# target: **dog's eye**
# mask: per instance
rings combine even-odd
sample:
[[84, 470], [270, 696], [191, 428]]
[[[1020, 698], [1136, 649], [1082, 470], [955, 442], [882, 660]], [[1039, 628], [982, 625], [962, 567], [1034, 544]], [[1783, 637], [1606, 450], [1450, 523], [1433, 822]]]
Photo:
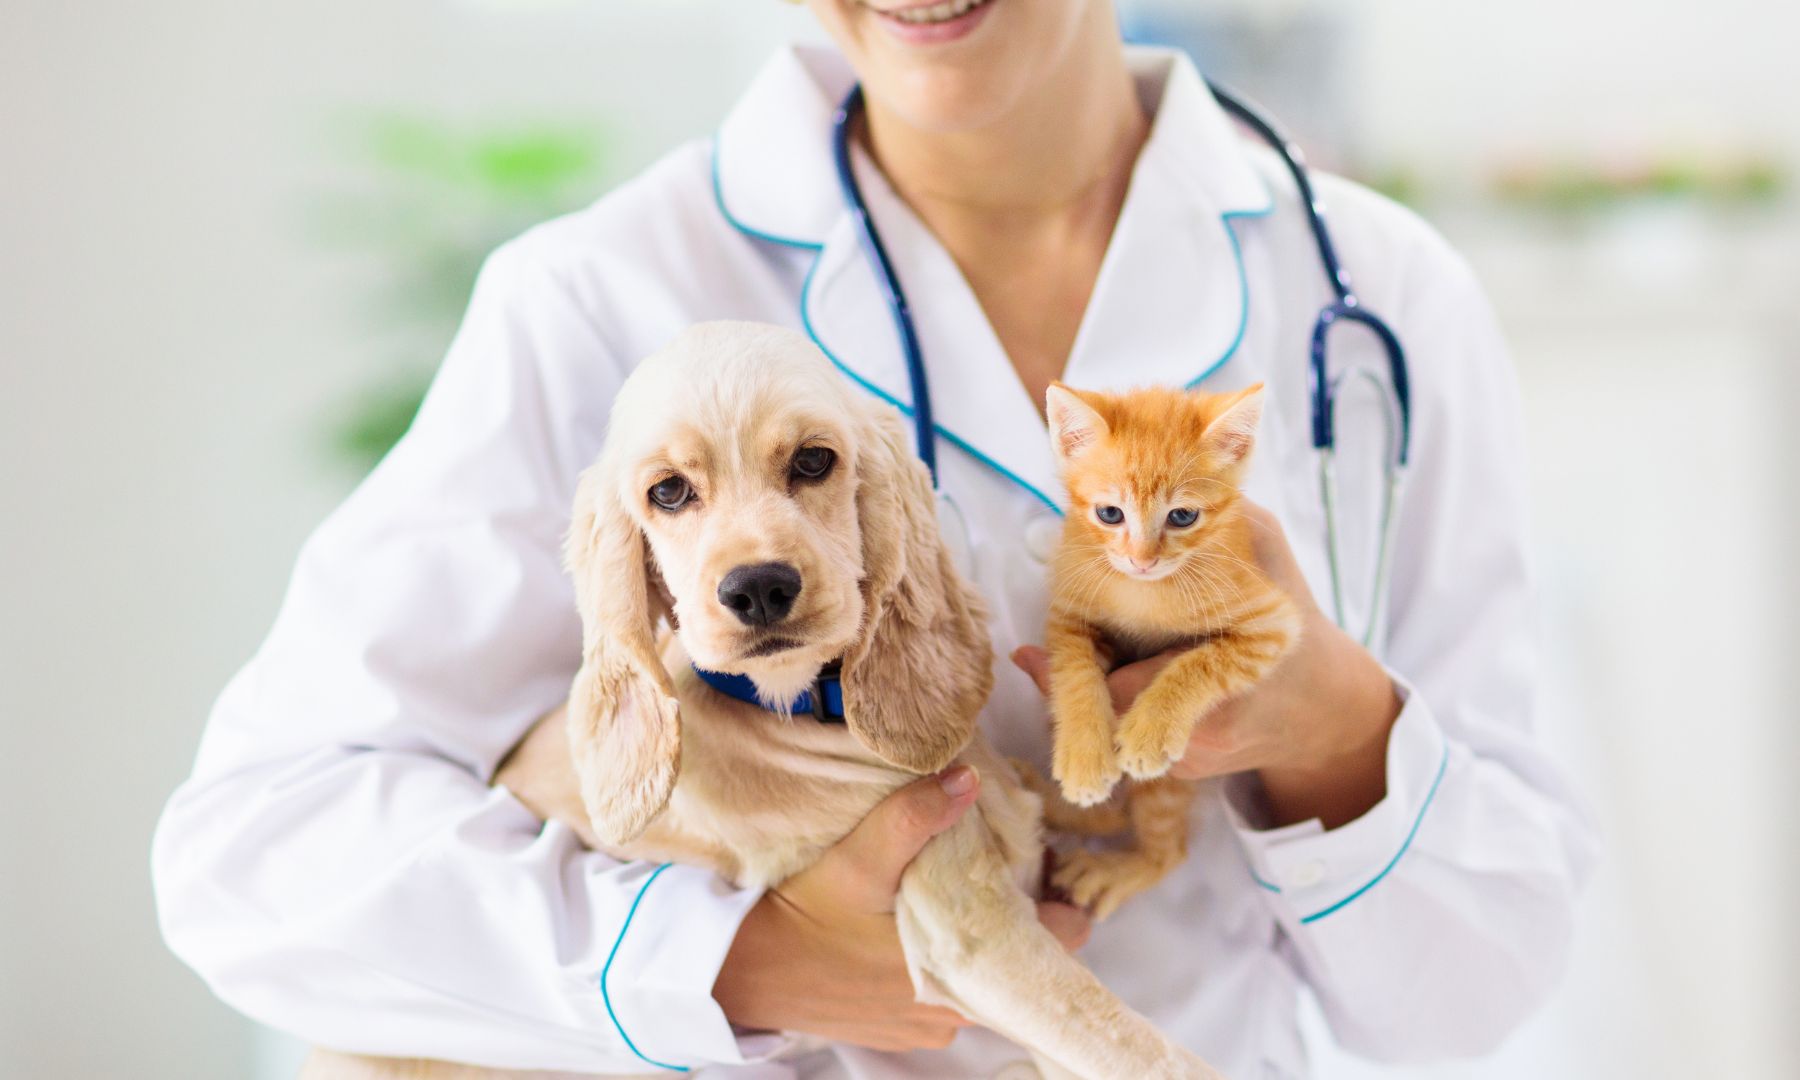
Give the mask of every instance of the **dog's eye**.
[[794, 456], [791, 465], [792, 472], [796, 477], [806, 479], [820, 479], [830, 472], [836, 460], [836, 453], [826, 447], [810, 446], [801, 448]]
[[1198, 520], [1199, 511], [1195, 509], [1182, 507], [1173, 509], [1167, 514], [1167, 520], [1170, 525], [1177, 528], [1184, 528], [1192, 525]]
[[681, 476], [670, 476], [660, 481], [649, 489], [649, 499], [665, 511], [674, 511], [679, 509], [693, 497], [693, 491], [690, 484]]
[[1102, 523], [1108, 525], [1116, 525], [1122, 522], [1124, 518], [1123, 510], [1117, 506], [1103, 505], [1095, 508], [1095, 516]]

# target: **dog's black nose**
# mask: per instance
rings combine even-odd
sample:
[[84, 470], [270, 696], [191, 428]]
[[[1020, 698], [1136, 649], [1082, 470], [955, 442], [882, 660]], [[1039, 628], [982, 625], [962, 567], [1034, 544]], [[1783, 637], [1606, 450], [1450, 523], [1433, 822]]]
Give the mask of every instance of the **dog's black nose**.
[[751, 626], [769, 626], [782, 620], [788, 615], [802, 587], [802, 578], [798, 571], [788, 564], [772, 562], [740, 566], [730, 571], [720, 583], [717, 592], [718, 601], [731, 610], [742, 623]]

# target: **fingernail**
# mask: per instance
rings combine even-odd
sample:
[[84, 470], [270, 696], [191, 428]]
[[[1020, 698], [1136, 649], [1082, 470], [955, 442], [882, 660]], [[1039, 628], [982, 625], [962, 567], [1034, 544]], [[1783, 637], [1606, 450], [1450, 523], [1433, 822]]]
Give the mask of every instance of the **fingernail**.
[[939, 782], [943, 791], [953, 798], [965, 795], [975, 787], [977, 780], [974, 768], [964, 765], [955, 767], [939, 775]]

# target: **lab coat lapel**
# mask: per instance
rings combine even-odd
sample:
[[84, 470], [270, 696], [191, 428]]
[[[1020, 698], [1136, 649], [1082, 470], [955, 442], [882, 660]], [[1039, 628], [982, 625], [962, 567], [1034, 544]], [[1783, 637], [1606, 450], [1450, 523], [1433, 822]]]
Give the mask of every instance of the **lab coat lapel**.
[[[860, 187], [911, 306], [924, 359], [941, 457], [954, 451], [970, 455], [1052, 507], [1061, 506], [1063, 496], [1043, 423], [1012, 367], [977, 300], [951, 256], [891, 188], [867, 157], [859, 152], [853, 155]], [[899, 336], [878, 277], [863, 252], [847, 215], [828, 239], [805, 289], [801, 308], [807, 330], [835, 362], [864, 387], [912, 415], [912, 391]]]
[[1233, 383], [1223, 368], [1241, 348], [1251, 307], [1239, 233], [1271, 210], [1272, 195], [1249, 161], [1242, 139], [1191, 64], [1178, 54], [1133, 50], [1131, 60], [1141, 93], [1152, 95], [1160, 88], [1151, 135], [1139, 157], [1128, 194], [1063, 378], [1076, 387], [1116, 391], [1143, 385], [1196, 386], [1215, 375], [1221, 386]]
[[825, 48], [797, 47], [780, 51], [767, 63], [725, 119], [714, 140], [712, 176], [718, 210], [739, 230], [759, 239], [793, 247], [816, 248], [844, 215], [831, 158], [832, 123], [837, 107], [854, 82], [854, 74], [840, 55]]

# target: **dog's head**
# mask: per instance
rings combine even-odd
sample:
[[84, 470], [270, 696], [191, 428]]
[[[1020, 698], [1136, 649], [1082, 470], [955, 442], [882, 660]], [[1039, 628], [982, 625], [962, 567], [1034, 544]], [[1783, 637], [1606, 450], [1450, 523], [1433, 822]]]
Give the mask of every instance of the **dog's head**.
[[667, 616], [694, 663], [711, 670], [747, 675], [769, 703], [791, 701], [829, 661], [841, 659], [848, 728], [873, 754], [919, 774], [942, 768], [967, 741], [991, 684], [989, 647], [980, 600], [953, 568], [941, 541], [928, 476], [909, 448], [904, 426], [894, 409], [857, 394], [805, 336], [745, 322], [695, 326], [637, 367], [616, 398], [605, 447], [580, 484], [567, 548], [585, 627], [584, 659], [570, 698], [571, 735], [587, 807], [601, 838], [619, 845], [637, 836], [666, 803], [680, 764], [680, 707], [653, 643], [656, 623]]

